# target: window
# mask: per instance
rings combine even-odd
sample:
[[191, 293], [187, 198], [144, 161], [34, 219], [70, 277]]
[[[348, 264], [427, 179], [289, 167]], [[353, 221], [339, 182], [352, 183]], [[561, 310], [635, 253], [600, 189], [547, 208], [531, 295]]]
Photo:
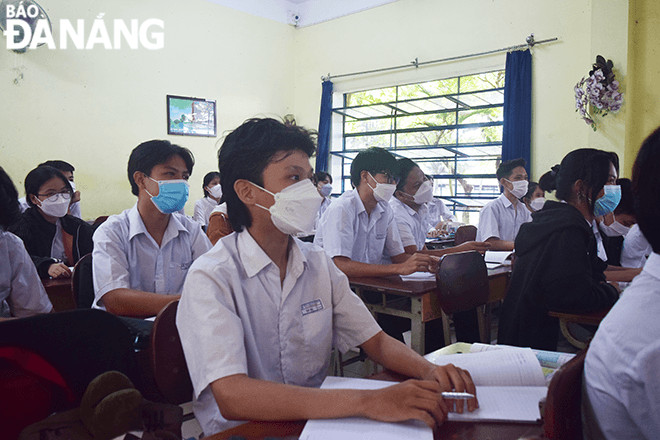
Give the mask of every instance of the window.
[[362, 149], [374, 146], [385, 148], [398, 157], [407, 157], [415, 161], [423, 171], [434, 178], [434, 195], [441, 198], [462, 222], [477, 224], [479, 209], [500, 194], [495, 173], [501, 159], [504, 91], [504, 70], [420, 83], [343, 94], [343, 106], [333, 109], [333, 129], [335, 133], [331, 147], [331, 167], [333, 178], [341, 192], [351, 189], [350, 178], [350, 166], [353, 159]]

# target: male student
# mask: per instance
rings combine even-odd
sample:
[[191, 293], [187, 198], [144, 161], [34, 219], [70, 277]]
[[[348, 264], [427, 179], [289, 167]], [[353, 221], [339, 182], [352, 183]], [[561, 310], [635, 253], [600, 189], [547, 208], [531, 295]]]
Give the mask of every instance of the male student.
[[163, 140], [151, 140], [138, 145], [131, 153], [128, 164], [128, 178], [134, 195], [138, 197], [136, 205], [120, 214], [111, 216], [94, 233], [93, 272], [95, 295], [94, 306], [122, 316], [137, 317], [154, 316], [168, 303], [179, 298], [185, 277], [192, 262], [212, 246], [197, 222], [177, 212], [186, 204], [189, 192], [187, 180], [192, 172], [194, 161], [192, 153], [187, 149]]
[[351, 182], [354, 189], [346, 191], [327, 208], [319, 222], [313, 243], [320, 245], [334, 261], [338, 268], [348, 276], [374, 276], [405, 275], [418, 271], [432, 271], [435, 262], [432, 257], [421, 253], [407, 254], [404, 249], [389, 201], [396, 189], [398, 171], [396, 158], [390, 153], [382, 148], [373, 147], [362, 151], [356, 156], [351, 165]]
[[[445, 420], [448, 407], [438, 393], [450, 389], [475, 391], [468, 373], [451, 365], [437, 367], [381, 331], [360, 299], [350, 290], [347, 279], [321, 248], [290, 237], [312, 229], [321, 198], [311, 181], [312, 171], [308, 160], [315, 150], [310, 134], [301, 127], [287, 126], [272, 119], [253, 119], [247, 121], [226, 137], [219, 154], [219, 170], [230, 221], [235, 232], [221, 239], [212, 249], [193, 264], [187, 277], [177, 315], [177, 324], [194, 388], [194, 410], [205, 434], [209, 435], [232, 426], [227, 420], [293, 420], [360, 416], [387, 421], [418, 419], [433, 427]], [[399, 373], [418, 378], [377, 391], [319, 390], [329, 365], [332, 345], [343, 351], [358, 344], [374, 360]], [[474, 409], [476, 401], [468, 401], [468, 409]]]
[[519, 199], [527, 193], [528, 185], [528, 176], [525, 167], [525, 160], [521, 158], [501, 163], [497, 170], [496, 176], [504, 191], [498, 198], [485, 205], [481, 210], [477, 236], [477, 241], [484, 241], [491, 244], [491, 250], [506, 250], [510, 251], [514, 249], [514, 240], [522, 224], [531, 221], [531, 214], [524, 204]]
[[[73, 191], [68, 213], [73, 216], [78, 218], [82, 218], [81, 214], [80, 201], [81, 197], [80, 192], [76, 190], [74, 179], [74, 174], [75, 168], [70, 163], [60, 160], [49, 160], [38, 165], [39, 166], [50, 166], [60, 171], [70, 183]], [[20, 208], [22, 212], [26, 210], [30, 207], [25, 197], [19, 199]]]

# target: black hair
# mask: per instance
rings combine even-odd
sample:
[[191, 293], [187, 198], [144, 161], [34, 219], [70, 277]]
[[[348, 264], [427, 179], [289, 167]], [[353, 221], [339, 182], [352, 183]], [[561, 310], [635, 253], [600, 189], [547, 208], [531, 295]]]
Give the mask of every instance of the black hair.
[[398, 176], [398, 168], [396, 158], [388, 151], [379, 147], [370, 147], [360, 152], [351, 163], [351, 183], [354, 188], [358, 188], [361, 178], [361, 172], [366, 170], [373, 175], [377, 173], [386, 172], [394, 176]]
[[205, 197], [209, 197], [211, 195], [210, 194], [206, 188], [210, 184], [213, 179], [221, 177], [219, 172], [213, 172], [215, 171], [207, 173], [204, 177], [202, 187]]
[[650, 135], [643, 142], [633, 166], [632, 179], [636, 217], [640, 229], [655, 253], [660, 253], [660, 229], [658, 225], [660, 217], [660, 126]]
[[21, 213], [18, 200], [18, 193], [11, 179], [2, 167], [0, 165], [0, 226], [4, 230], [17, 221]]
[[617, 176], [619, 173], [619, 168], [620, 162], [618, 154], [616, 152], [610, 151], [612, 152], [606, 152], [610, 155], [610, 159], [617, 173]]
[[508, 179], [511, 175], [514, 169], [518, 167], [526, 167], [526, 162], [523, 158], [515, 159], [503, 162], [499, 165], [497, 169], [496, 174], [498, 181], [503, 178]]
[[39, 194], [39, 190], [42, 185], [50, 179], [55, 177], [61, 179], [71, 194], [73, 191], [71, 185], [68, 179], [64, 176], [60, 170], [50, 166], [38, 166], [38, 167], [30, 171], [27, 175], [24, 182], [26, 199], [27, 203], [31, 206], [36, 206], [30, 196]]
[[263, 187], [263, 171], [278, 152], [288, 152], [301, 151], [311, 158], [316, 152], [315, 141], [316, 133], [298, 126], [288, 125], [271, 118], [254, 118], [248, 120], [225, 137], [218, 155], [218, 165], [220, 173], [224, 200], [227, 204], [227, 214], [233, 230], [239, 232], [245, 227], [251, 227], [252, 219], [249, 211], [235, 192], [234, 183], [240, 179], [245, 179]]
[[333, 182], [332, 176], [328, 173], [324, 171], [318, 171], [314, 173], [312, 180], [315, 185], [322, 181], [328, 180], [330, 183], [334, 183]]
[[415, 162], [408, 158], [403, 158], [397, 159], [397, 169], [398, 167], [397, 175], [399, 179], [397, 186], [397, 190], [402, 191], [406, 183], [408, 176], [413, 169], [419, 166]]
[[61, 171], [62, 172], [69, 172], [73, 173], [76, 169], [71, 164], [65, 161], [59, 160], [49, 160], [37, 165], [40, 166], [49, 166], [57, 169]]
[[139, 188], [134, 180], [133, 175], [137, 170], [149, 176], [154, 166], [167, 162], [172, 156], [176, 155], [180, 156], [185, 163], [188, 173], [192, 174], [194, 163], [194, 157], [191, 151], [186, 148], [173, 144], [167, 140], [150, 140], [140, 144], [132, 150], [128, 163], [128, 178], [131, 185], [132, 193], [137, 196], [139, 193]]
[[530, 202], [533, 194], [539, 186], [540, 185], [536, 182], [529, 181], [528, 190], [526, 194], [524, 195], [522, 199], [528, 202]]
[[569, 152], [563, 159], [560, 165], [555, 165], [550, 172], [543, 175], [541, 179], [541, 185], [545, 192], [556, 190], [556, 197], [561, 200], [567, 201], [571, 198], [573, 186], [576, 181], [582, 180], [588, 189], [587, 200], [592, 213], [598, 194], [609, 180], [612, 158], [610, 154], [604, 151], [590, 148], [584, 148]]
[[621, 199], [614, 211], [614, 215], [623, 214], [635, 215], [634, 204], [634, 197], [632, 189], [632, 183], [630, 179], [625, 178], [617, 179], [616, 184], [621, 187]]

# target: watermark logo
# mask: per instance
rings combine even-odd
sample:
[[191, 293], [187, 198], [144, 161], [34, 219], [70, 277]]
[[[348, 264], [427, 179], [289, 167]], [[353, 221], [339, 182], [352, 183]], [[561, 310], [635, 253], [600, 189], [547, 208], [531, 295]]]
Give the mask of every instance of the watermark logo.
[[5, 12], [4, 33], [7, 43], [7, 49], [14, 50], [19, 52], [45, 45], [50, 49], [64, 49], [73, 48], [81, 50], [89, 50], [99, 47], [109, 50], [118, 50], [123, 48], [155, 50], [164, 49], [164, 20], [153, 18], [142, 21], [135, 19], [128, 20], [118, 19], [108, 20], [104, 19], [104, 13], [99, 14], [90, 25], [80, 18], [74, 21], [66, 19], [59, 20], [59, 39], [53, 33], [51, 23], [44, 11], [36, 4], [32, 2], [20, 2], [16, 4], [7, 4]]

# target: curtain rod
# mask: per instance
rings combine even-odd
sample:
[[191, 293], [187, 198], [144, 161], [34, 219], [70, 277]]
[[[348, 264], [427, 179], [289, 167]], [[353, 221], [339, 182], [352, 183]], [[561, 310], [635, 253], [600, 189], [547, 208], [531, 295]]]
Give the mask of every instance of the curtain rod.
[[534, 38], [534, 34], [530, 34], [526, 39], [526, 43], [499, 49], [476, 53], [451, 57], [423, 62], [419, 62], [417, 57], [408, 64], [384, 68], [370, 70], [336, 75], [331, 75], [329, 72], [327, 76], [321, 76], [322, 81], [327, 81], [332, 79], [376, 73], [409, 68], [413, 67], [417, 68], [421, 66], [458, 60], [486, 55], [503, 52], [507, 52], [526, 48], [530, 48], [535, 45], [558, 41], [557, 37], [536, 41]]

